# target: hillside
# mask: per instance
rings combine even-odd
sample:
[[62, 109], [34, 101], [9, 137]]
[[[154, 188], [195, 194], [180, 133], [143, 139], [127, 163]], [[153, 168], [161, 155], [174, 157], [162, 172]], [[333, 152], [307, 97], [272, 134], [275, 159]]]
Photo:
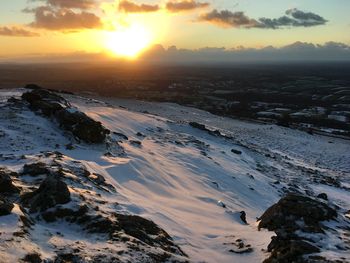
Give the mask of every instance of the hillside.
[[[7, 262], [45, 260], [49, 262], [261, 262], [273, 255], [276, 247], [268, 250], [271, 239], [279, 230], [268, 231], [272, 226], [258, 226], [257, 218], [289, 192], [310, 198], [327, 213], [312, 222], [312, 230], [303, 226], [311, 226], [306, 219], [294, 222], [298, 227], [293, 229], [298, 237], [294, 240], [305, 240], [317, 248], [305, 262], [349, 262], [350, 237], [349, 232], [350, 142], [342, 139], [324, 137], [282, 127], [239, 121], [213, 115], [203, 111], [174, 104], [143, 102], [102, 98], [96, 100], [75, 95], [44, 92], [50, 98], [37, 103], [36, 98], [22, 96], [28, 89], [0, 90], [0, 177], [2, 185], [0, 208], [0, 262]], [[79, 116], [79, 123], [70, 123], [70, 116]]]

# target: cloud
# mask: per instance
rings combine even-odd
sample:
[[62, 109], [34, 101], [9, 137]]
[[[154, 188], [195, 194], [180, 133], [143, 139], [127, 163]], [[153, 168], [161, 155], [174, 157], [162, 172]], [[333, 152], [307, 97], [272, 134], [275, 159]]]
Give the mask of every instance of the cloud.
[[33, 2], [41, 1], [41, 2], [45, 1], [47, 5], [55, 7], [64, 8], [84, 9], [88, 9], [93, 8], [96, 4], [95, 0], [30, 0]]
[[296, 9], [290, 9], [286, 11], [284, 15], [278, 18], [272, 18], [274, 19], [262, 17], [257, 20], [249, 17], [242, 12], [233, 12], [226, 10], [218, 11], [216, 9], [208, 13], [199, 16], [198, 21], [204, 21], [209, 22], [217, 25], [225, 27], [246, 28], [276, 29], [295, 27], [310, 27], [314, 26], [323, 25], [329, 22], [324, 18], [314, 13], [310, 12], [306, 12]]
[[32, 27], [39, 28], [43, 28], [49, 30], [63, 30], [86, 29], [101, 28], [102, 24], [101, 19], [93, 13], [83, 11], [81, 12], [76, 12], [72, 10], [64, 8], [60, 9], [54, 9], [50, 7], [46, 6], [42, 6], [32, 9], [25, 9], [24, 12], [30, 12], [34, 13], [35, 17], [34, 21], [29, 25]]
[[324, 18], [314, 13], [310, 12], [305, 12], [294, 8], [286, 11], [286, 15], [276, 19], [264, 18], [260, 18], [257, 27], [262, 28], [266, 28], [277, 29], [283, 27], [310, 27], [327, 24], [325, 23], [329, 22]]
[[204, 8], [209, 6], [211, 4], [204, 2], [197, 2], [194, 0], [173, 1], [173, 0], [166, 3], [166, 9], [170, 12], [176, 13], [177, 12], [188, 11], [200, 8]]
[[4, 26], [0, 26], [0, 36], [4, 36], [19, 37], [36, 37], [41, 35], [39, 34], [25, 29], [20, 27], [16, 27], [14, 26], [10, 27]]
[[119, 3], [119, 10], [129, 13], [140, 13], [151, 12], [155, 12], [159, 10], [159, 6], [157, 5], [141, 4], [137, 4], [131, 1], [125, 0], [124, 0]]
[[316, 44], [297, 41], [297, 42], [278, 48], [277, 47], [269, 46], [261, 48], [249, 48], [240, 46], [235, 48], [230, 49], [211, 47], [207, 47], [193, 50], [187, 49], [179, 49], [175, 46], [172, 46], [167, 49], [161, 48], [159, 47], [151, 49], [143, 55], [143, 59], [160, 63], [173, 64], [188, 64], [205, 63], [210, 64], [215, 63], [232, 63], [247, 62], [251, 63], [274, 62], [300, 62], [345, 61], [350, 61], [350, 46], [344, 43], [333, 42], [329, 42], [322, 44]]
[[204, 21], [208, 22], [224, 27], [244, 27], [248, 28], [255, 27], [259, 24], [258, 23], [255, 19], [252, 19], [245, 15], [244, 12], [233, 12], [226, 10], [219, 11], [215, 9], [214, 10], [208, 13], [201, 15], [198, 20], [200, 21]]

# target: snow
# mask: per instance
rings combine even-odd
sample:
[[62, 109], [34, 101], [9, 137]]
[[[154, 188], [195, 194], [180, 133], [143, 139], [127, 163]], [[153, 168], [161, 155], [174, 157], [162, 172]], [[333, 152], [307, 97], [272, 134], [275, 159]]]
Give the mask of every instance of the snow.
[[[130, 139], [119, 142], [121, 154], [106, 155], [104, 146], [79, 145], [52, 122], [29, 111], [17, 112], [1, 107], [0, 128], [4, 135], [0, 142], [0, 164], [18, 172], [21, 166], [41, 151], [58, 150], [66, 156], [61, 163], [74, 166], [78, 161], [92, 173], [100, 174], [116, 189], [116, 193], [102, 193], [101, 199], [117, 206], [100, 205], [100, 209], [112, 210], [129, 214], [136, 214], [152, 220], [171, 235], [175, 241], [189, 256], [190, 262], [262, 262], [268, 255], [266, 249], [274, 233], [257, 229], [256, 219], [270, 206], [278, 200], [285, 189], [296, 183], [300, 191], [327, 192], [329, 199], [349, 210], [348, 189], [320, 184], [313, 179], [307, 170], [318, 171], [322, 174], [338, 178], [345, 185], [349, 184], [350, 156], [349, 141], [309, 134], [281, 127], [240, 121], [216, 116], [203, 111], [168, 103], [154, 103], [103, 98], [105, 103], [76, 96], [65, 95], [75, 108], [85, 113], [112, 131], [126, 135]], [[36, 226], [32, 234], [34, 243], [48, 258], [53, 254], [53, 245], [58, 247], [79, 241], [85, 248], [101, 249], [105, 244], [81, 233], [78, 228], [54, 223]], [[233, 137], [233, 139], [211, 135], [188, 125], [189, 121], [196, 121]], [[251, 253], [239, 254], [230, 252], [236, 239], [242, 239], [254, 249]], [[18, 211], [17, 207], [8, 217], [0, 217], [0, 232], [15, 227], [9, 217], [16, 217]], [[20, 90], [0, 92], [1, 97], [17, 96], [21, 94]], [[246, 211], [248, 224], [244, 224], [239, 217], [240, 211]], [[76, 196], [89, 189], [73, 188], [69, 190]], [[46, 232], [60, 231], [62, 235], [47, 237]], [[72, 142], [76, 147], [69, 151], [63, 146]], [[337, 251], [332, 247], [332, 258], [337, 258]], [[10, 254], [10, 250], [1, 250], [1, 256]], [[230, 149], [242, 151], [241, 155], [233, 154]], [[134, 140], [142, 142], [139, 146], [130, 142]], [[91, 196], [92, 201], [97, 202], [99, 196]], [[15, 159], [6, 159], [5, 156], [15, 156]], [[26, 160], [21, 159], [22, 154], [27, 156]], [[137, 136], [138, 131], [146, 136]], [[112, 138], [119, 137], [111, 133]], [[115, 252], [121, 248], [114, 247]]]

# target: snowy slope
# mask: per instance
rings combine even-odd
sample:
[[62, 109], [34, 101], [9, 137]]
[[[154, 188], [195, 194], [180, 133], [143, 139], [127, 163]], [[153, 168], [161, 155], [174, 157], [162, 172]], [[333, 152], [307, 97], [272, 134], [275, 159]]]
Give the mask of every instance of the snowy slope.
[[[15, 111], [4, 106], [7, 98], [20, 95], [22, 90], [1, 92], [0, 140], [0, 165], [19, 172], [24, 163], [35, 160], [50, 162], [50, 158], [37, 155], [42, 151], [58, 151], [65, 156], [60, 162], [66, 166], [78, 163], [91, 173], [100, 174], [117, 190], [112, 193], [96, 191], [100, 196], [92, 197], [92, 203], [103, 199], [107, 206], [101, 202], [100, 209], [113, 210], [123, 214], [135, 214], [153, 221], [169, 233], [176, 243], [188, 256], [190, 262], [262, 262], [268, 255], [266, 249], [273, 233], [257, 229], [256, 219], [284, 193], [289, 190], [316, 195], [321, 192], [326, 192], [330, 200], [346, 210], [350, 209], [349, 195], [350, 179], [349, 169], [350, 151], [350, 141], [309, 135], [301, 132], [269, 125], [261, 125], [218, 117], [205, 112], [172, 104], [156, 104], [108, 99], [108, 103], [69, 95], [64, 95], [76, 108], [98, 121], [111, 131], [110, 141], [119, 143], [113, 146], [79, 144], [68, 134], [51, 121], [28, 110]], [[85, 249], [89, 247], [102, 248], [105, 244], [79, 232], [79, 228], [66, 230], [64, 226], [42, 224], [31, 233], [33, 245], [29, 241], [21, 247], [9, 248], [7, 243], [2, 239], [0, 255], [10, 260], [12, 254], [19, 250], [37, 249], [48, 258], [53, 255], [53, 248], [80, 241]], [[336, 259], [350, 256], [337, 248], [337, 240], [333, 240], [325, 250], [325, 256]], [[187, 124], [192, 120], [233, 137], [215, 136]], [[9, 232], [13, 221], [6, 217], [14, 217], [22, 211], [15, 207], [15, 213], [0, 219], [0, 230]], [[241, 253], [236, 244], [239, 238], [244, 241], [248, 253]], [[246, 212], [248, 224], [244, 224], [240, 218], [240, 211]], [[44, 237], [56, 231], [62, 232], [62, 236]], [[324, 178], [337, 178], [337, 186]], [[73, 143], [74, 148], [69, 150], [64, 146]], [[78, 188], [69, 190], [76, 193], [84, 190]], [[241, 151], [241, 154], [233, 153], [232, 149]], [[120, 134], [127, 136], [127, 140]]]

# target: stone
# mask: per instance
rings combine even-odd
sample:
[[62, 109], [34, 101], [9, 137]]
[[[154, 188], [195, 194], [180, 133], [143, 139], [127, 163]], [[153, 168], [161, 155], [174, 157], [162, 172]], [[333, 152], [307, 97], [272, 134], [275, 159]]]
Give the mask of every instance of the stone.
[[30, 207], [30, 212], [35, 212], [39, 211], [42, 212], [46, 210], [59, 204], [65, 204], [71, 201], [69, 189], [65, 183], [54, 176], [48, 176], [41, 184], [38, 190], [28, 193], [22, 196], [22, 201]]
[[0, 216], [2, 216], [10, 214], [12, 210], [14, 207], [13, 202], [12, 204], [9, 200], [2, 196], [0, 196]]
[[0, 193], [10, 193], [8, 194], [17, 193], [21, 191], [14, 185], [10, 175], [14, 175], [16, 176], [17, 174], [8, 170], [4, 169], [0, 169]]
[[48, 169], [46, 164], [41, 162], [36, 162], [38, 163], [25, 164], [22, 171], [22, 175], [27, 174], [31, 176], [35, 176], [45, 174], [50, 174], [50, 170]]

